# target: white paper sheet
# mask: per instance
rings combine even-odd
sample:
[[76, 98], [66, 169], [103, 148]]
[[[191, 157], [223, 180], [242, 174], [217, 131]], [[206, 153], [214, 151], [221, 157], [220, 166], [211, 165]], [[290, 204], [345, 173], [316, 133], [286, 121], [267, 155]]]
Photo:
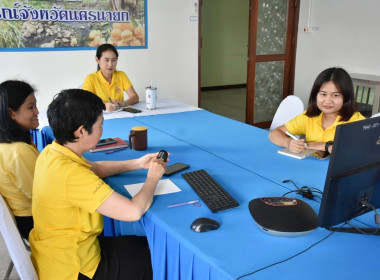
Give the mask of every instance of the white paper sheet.
[[[158, 182], [154, 195], [159, 195], [171, 193], [180, 192], [181, 190], [169, 179], [163, 179]], [[131, 196], [134, 197], [141, 189], [144, 183], [137, 183], [139, 184], [124, 185], [124, 186]]]

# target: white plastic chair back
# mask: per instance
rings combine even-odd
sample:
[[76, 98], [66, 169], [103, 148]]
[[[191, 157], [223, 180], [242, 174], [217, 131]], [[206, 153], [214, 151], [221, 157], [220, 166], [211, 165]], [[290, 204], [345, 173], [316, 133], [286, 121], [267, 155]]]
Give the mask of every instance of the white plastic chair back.
[[269, 130], [271, 131], [280, 126], [284, 124], [295, 117], [296, 116], [304, 112], [304, 105], [302, 101], [299, 97], [293, 95], [289, 95], [281, 102], [275, 114], [271, 125]]
[[1, 194], [0, 197], [0, 231], [4, 239], [6, 245], [8, 249], [9, 254], [14, 265], [21, 280], [31, 280], [38, 279], [36, 272], [30, 258], [30, 253], [26, 249], [15, 223], [13, 215]]

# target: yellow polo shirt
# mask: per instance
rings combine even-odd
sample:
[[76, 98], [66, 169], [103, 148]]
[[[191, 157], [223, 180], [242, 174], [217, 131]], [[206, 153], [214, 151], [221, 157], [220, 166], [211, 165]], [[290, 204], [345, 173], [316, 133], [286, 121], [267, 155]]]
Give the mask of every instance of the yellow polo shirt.
[[323, 113], [315, 117], [309, 117], [305, 115], [306, 111], [305, 112], [297, 116], [285, 124], [286, 129], [292, 134], [297, 135], [306, 134], [306, 142], [325, 142], [334, 141], [336, 126], [339, 125], [365, 119], [359, 112], [355, 112], [349, 120], [345, 122], [343, 121], [337, 121], [341, 118], [338, 116], [334, 123], [325, 130], [322, 127], [322, 117]]
[[91, 166], [87, 164], [83, 157], [79, 157], [69, 149], [54, 141], [51, 145], [46, 146], [37, 161], [33, 189], [33, 199], [32, 208], [34, 220], [34, 227], [29, 236], [32, 254], [31, 258], [40, 280], [77, 280], [79, 271], [88, 277], [92, 278], [100, 261], [100, 248], [97, 237], [103, 230], [103, 216], [95, 211], [114, 191], [94, 173], [90, 170]]
[[34, 144], [28, 144], [24, 142], [15, 142], [11, 143], [0, 143], [0, 192], [7, 202], [14, 215], [22, 217], [28, 216], [32, 216], [32, 192], [35, 164], [39, 153]]
[[123, 101], [124, 99], [124, 91], [132, 87], [132, 84], [128, 77], [124, 72], [120, 71], [114, 71], [113, 74], [111, 84], [105, 79], [100, 70], [96, 72], [88, 75], [85, 80], [82, 86], [82, 90], [83, 89], [94, 93], [101, 98], [104, 103], [109, 102], [109, 96], [112, 100], [116, 100]]

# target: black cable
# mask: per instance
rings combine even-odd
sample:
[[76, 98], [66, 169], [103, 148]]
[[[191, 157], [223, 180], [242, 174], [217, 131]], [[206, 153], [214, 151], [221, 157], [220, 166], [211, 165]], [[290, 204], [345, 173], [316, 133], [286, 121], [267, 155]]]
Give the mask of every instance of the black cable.
[[[325, 229], [327, 229], [334, 232], [338, 231], [339, 232], [357, 233], [371, 235], [380, 235], [378, 232], [380, 228], [380, 218], [375, 207], [366, 201], [361, 201], [362, 206], [367, 206], [365, 207], [364, 207], [359, 211], [348, 221], [343, 224], [343, 225], [348, 224], [352, 227], [350, 228], [334, 227], [329, 227]], [[375, 222], [377, 226], [377, 228], [373, 231], [369, 231], [370, 228], [359, 228], [351, 224], [350, 221], [355, 218], [365, 213], [368, 208], [368, 207], [372, 208], [375, 213]]]
[[[376, 235], [380, 228], [380, 220], [379, 216], [377, 212], [377, 209], [371, 204], [366, 201], [362, 201], [363, 206], [366, 206], [372, 208], [375, 213], [375, 222], [377, 226], [377, 227], [374, 231], [370, 232], [366, 232], [362, 230], [362, 229], [355, 226], [348, 222], [346, 223], [348, 224], [353, 228], [355, 229], [362, 234], [371, 235]], [[364, 213], [364, 210], [363, 211]]]
[[318, 197], [321, 201], [322, 199], [322, 198], [313, 192], [318, 193], [323, 195], [323, 192], [320, 190], [316, 188], [312, 187], [311, 188], [306, 186], [301, 187], [301, 188], [297, 186], [297, 184], [293, 181], [289, 179], [287, 180], [283, 180], [282, 183], [286, 183], [290, 182], [295, 186], [297, 190], [288, 192], [283, 195], [284, 196], [290, 193], [294, 192], [303, 196], [301, 197], [309, 198], [307, 199], [313, 200], [314, 197]]
[[[243, 275], [239, 276], [236, 280], [243, 279], [241, 278], [246, 277], [254, 274], [261, 271], [269, 268], [276, 265], [283, 263], [292, 259], [304, 253], [325, 240], [333, 234], [339, 230], [335, 230], [330, 233], [325, 237], [313, 244], [307, 248], [294, 255], [290, 257], [275, 263], [269, 265], [256, 270], [250, 273]], [[342, 227], [347, 223], [344, 223], [341, 227]], [[339, 228], [336, 229], [340, 229], [340, 227]]]
[[287, 180], [283, 180], [282, 183], [286, 183], [291, 182], [298, 190], [299, 188], [295, 182], [289, 179]]

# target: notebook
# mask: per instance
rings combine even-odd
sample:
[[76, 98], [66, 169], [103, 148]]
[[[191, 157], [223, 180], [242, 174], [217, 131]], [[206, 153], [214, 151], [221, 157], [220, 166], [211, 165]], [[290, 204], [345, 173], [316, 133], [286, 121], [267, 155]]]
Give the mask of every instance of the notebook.
[[277, 153], [281, 154], [298, 159], [303, 159], [307, 157], [311, 156], [316, 152], [317, 152], [316, 150], [308, 149], [304, 150], [302, 153], [293, 153], [288, 150], [288, 148], [285, 148], [277, 151], [279, 152]]
[[95, 152], [105, 151], [110, 150], [119, 149], [128, 147], [128, 143], [118, 137], [116, 137], [112, 139], [114, 139], [117, 141], [116, 143], [105, 145], [93, 148], [94, 149], [90, 149], [90, 152], [94, 153]]

